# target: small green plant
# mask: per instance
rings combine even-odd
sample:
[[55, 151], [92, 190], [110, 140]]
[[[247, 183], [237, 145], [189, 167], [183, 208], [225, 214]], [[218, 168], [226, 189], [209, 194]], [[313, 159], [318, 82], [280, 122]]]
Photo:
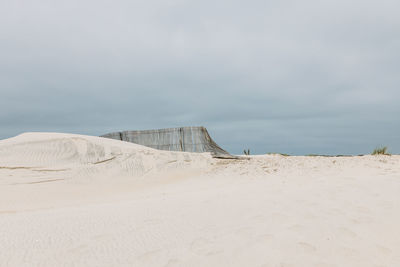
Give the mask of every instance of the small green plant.
[[372, 155], [391, 155], [387, 152], [388, 148], [386, 146], [384, 147], [379, 147], [375, 148], [371, 154]]
[[248, 149], [246, 150], [245, 148], [244, 153], [244, 154], [248, 156], [249, 154], [250, 156], [250, 149]]

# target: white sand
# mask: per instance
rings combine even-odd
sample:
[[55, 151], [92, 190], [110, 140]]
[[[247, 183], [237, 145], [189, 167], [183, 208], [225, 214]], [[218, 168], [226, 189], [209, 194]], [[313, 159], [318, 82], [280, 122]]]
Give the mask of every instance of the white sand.
[[28, 133], [9, 139], [0, 141], [0, 266], [272, 266], [337, 267], [400, 266], [400, 156], [326, 157], [285, 157], [277, 155], [254, 156], [247, 160], [214, 160], [208, 153], [199, 154], [159, 151], [133, 144], [96, 137], [49, 133]]

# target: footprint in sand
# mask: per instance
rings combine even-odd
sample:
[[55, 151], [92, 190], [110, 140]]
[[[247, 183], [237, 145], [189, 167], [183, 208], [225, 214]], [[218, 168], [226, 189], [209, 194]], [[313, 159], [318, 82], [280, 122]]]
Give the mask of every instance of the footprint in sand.
[[315, 252], [316, 250], [316, 248], [312, 245], [308, 243], [304, 242], [298, 242], [297, 245], [305, 252]]
[[359, 256], [359, 252], [355, 249], [348, 247], [343, 246], [338, 248], [340, 255], [341, 253], [344, 257], [348, 258], [352, 258], [357, 257]]
[[293, 230], [292, 231], [298, 232], [304, 229], [304, 226], [303, 226], [299, 224], [296, 224], [292, 225], [286, 228], [289, 230]]
[[379, 252], [380, 252], [385, 255], [389, 255], [392, 254], [392, 250], [384, 246], [378, 245], [376, 245], [377, 248]]
[[208, 240], [203, 238], [198, 238], [191, 243], [190, 247], [191, 251], [199, 255], [212, 255], [217, 254], [222, 252], [222, 249], [220, 249], [216, 248], [214, 244]]
[[258, 236], [257, 235], [256, 241], [259, 242], [269, 242], [273, 240], [275, 238], [274, 235], [270, 234], [263, 234]]
[[253, 235], [253, 228], [249, 227], [243, 227], [236, 230], [236, 234], [247, 237], [252, 237]]
[[260, 214], [260, 215], [253, 216], [251, 219], [254, 221], [258, 222], [262, 222], [266, 221], [266, 218], [268, 218], [264, 215]]
[[330, 263], [320, 262], [316, 262], [318, 263], [314, 263], [316, 264], [311, 266], [318, 267], [336, 267], [338, 266]]
[[356, 211], [364, 214], [370, 214], [370, 209], [364, 206], [358, 206], [354, 209], [356, 209]]
[[278, 223], [282, 223], [286, 221], [288, 218], [289, 217], [281, 213], [272, 213], [269, 217], [269, 219], [273, 221]]
[[166, 267], [173, 267], [178, 266], [180, 265], [180, 261], [177, 259], [172, 259], [168, 260], [167, 264], [163, 266]]
[[162, 223], [162, 221], [158, 219], [147, 219], [144, 221], [146, 224], [147, 225], [156, 225]]
[[374, 220], [373, 218], [366, 216], [362, 216], [360, 217], [352, 218], [351, 221], [356, 224], [368, 224], [373, 222]]
[[156, 257], [160, 257], [163, 252], [163, 250], [159, 249], [157, 250], [148, 251], [138, 256], [138, 260], [144, 262], [146, 262], [155, 258]]
[[337, 231], [338, 235], [343, 236], [341, 237], [352, 238], [358, 238], [358, 235], [354, 232], [350, 230], [347, 228], [343, 227], [339, 227], [338, 229], [337, 227]]

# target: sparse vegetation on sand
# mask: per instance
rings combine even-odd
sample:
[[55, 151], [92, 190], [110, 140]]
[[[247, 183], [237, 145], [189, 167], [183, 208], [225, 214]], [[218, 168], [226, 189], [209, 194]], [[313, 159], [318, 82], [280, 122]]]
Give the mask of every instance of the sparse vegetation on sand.
[[[353, 155], [341, 155], [343, 154], [335, 155], [331, 155], [315, 154], [308, 154], [304, 156], [311, 157], [353, 157]], [[360, 155], [358, 156], [362, 156], [364, 155]]]
[[282, 153], [270, 152], [266, 154], [269, 155], [276, 155], [287, 156], [291, 156], [288, 154]]
[[372, 155], [390, 155], [387, 150], [389, 149], [385, 146], [386, 147], [379, 147], [375, 148], [371, 154]]

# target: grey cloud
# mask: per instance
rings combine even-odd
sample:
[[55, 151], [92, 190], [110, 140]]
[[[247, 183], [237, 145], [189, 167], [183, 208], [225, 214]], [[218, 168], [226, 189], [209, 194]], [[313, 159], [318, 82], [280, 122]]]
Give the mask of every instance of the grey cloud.
[[0, 2], [0, 91], [1, 95], [0, 116], [0, 138], [5, 138], [27, 131], [58, 131], [97, 135], [116, 130], [156, 128], [189, 125], [205, 125], [219, 144], [234, 153], [240, 153], [246, 146], [256, 153], [274, 151], [298, 154], [319, 153], [328, 154], [367, 153], [377, 145], [388, 145], [393, 153], [400, 153], [400, 143], [396, 134], [400, 131], [399, 101], [400, 23], [397, 13], [400, 4], [395, 1], [315, 1], [189, 1], [183, 0], [153, 1], [34, 1], [21, 0]]

